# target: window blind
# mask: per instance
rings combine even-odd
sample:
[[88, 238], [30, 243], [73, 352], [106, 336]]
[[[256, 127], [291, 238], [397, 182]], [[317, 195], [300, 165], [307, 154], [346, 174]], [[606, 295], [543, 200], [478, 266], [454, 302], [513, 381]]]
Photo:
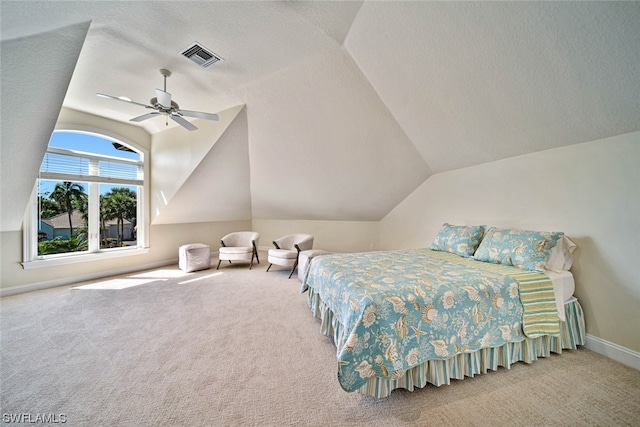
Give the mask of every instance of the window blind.
[[47, 150], [40, 168], [40, 178], [45, 179], [67, 181], [79, 181], [129, 185], [143, 185], [143, 163], [137, 160], [126, 159], [92, 153], [88, 153], [72, 150], [51, 147]]

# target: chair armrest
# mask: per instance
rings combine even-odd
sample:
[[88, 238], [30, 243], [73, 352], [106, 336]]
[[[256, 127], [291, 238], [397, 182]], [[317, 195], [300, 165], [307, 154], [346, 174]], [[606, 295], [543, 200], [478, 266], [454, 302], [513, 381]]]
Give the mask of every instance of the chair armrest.
[[301, 251], [308, 250], [312, 249], [313, 247], [314, 238], [310, 236], [310, 237], [304, 240], [299, 242], [295, 247], [299, 247]]

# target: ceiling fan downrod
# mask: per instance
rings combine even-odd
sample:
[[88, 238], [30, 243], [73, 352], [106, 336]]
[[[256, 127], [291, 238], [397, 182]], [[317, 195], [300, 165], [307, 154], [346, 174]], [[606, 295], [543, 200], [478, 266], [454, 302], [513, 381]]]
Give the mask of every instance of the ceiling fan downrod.
[[161, 69], [159, 70], [160, 74], [164, 77], [164, 87], [163, 89], [165, 93], [166, 91], [166, 84], [167, 78], [171, 76], [171, 72], [169, 70], [165, 69]]

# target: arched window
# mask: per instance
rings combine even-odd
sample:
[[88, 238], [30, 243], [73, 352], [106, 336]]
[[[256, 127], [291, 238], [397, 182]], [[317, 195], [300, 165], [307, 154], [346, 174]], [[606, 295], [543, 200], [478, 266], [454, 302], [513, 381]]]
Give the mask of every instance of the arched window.
[[145, 207], [145, 172], [144, 153], [131, 144], [118, 139], [91, 132], [61, 130], [53, 133], [41, 165], [33, 196], [33, 204], [25, 224], [25, 269], [36, 261], [50, 261], [45, 264], [65, 263], [65, 259], [81, 260], [82, 255], [91, 255], [94, 260], [96, 255], [126, 255], [128, 251], [147, 247]]

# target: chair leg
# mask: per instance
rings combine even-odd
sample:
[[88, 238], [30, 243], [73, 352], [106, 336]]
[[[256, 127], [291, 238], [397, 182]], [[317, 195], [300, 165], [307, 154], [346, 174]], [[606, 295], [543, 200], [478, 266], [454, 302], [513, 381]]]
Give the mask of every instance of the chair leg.
[[266, 271], [268, 272], [270, 268], [272, 265], [271, 263], [270, 263]]
[[297, 258], [292, 268], [291, 272], [289, 276], [289, 280], [292, 277], [293, 273], [295, 270], [298, 264], [298, 261]]
[[220, 266], [221, 260], [218, 261], [220, 262], [218, 262], [216, 270], [218, 270]]
[[255, 254], [255, 256], [258, 264], [260, 263], [257, 248], [255, 242], [256, 241], [252, 241], [253, 252], [252, 257], [252, 259]]

